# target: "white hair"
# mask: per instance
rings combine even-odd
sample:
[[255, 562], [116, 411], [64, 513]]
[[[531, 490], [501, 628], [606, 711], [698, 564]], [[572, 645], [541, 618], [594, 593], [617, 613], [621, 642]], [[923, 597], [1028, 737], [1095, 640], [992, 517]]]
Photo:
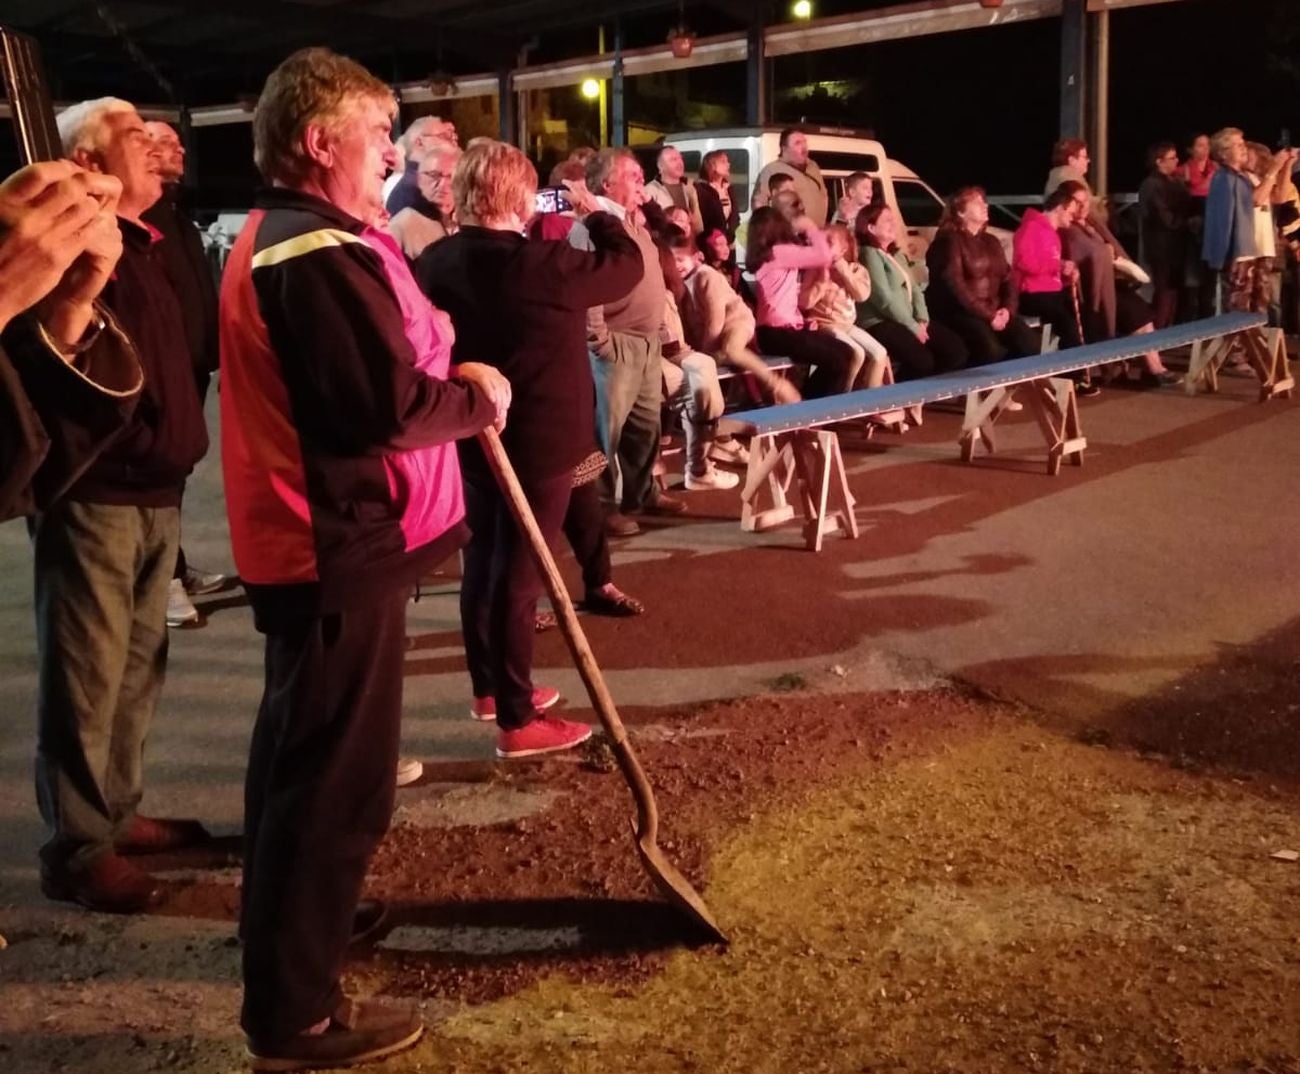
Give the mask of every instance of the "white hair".
[[135, 105], [116, 97], [104, 97], [75, 104], [62, 111], [57, 117], [57, 125], [65, 153], [71, 155], [78, 149], [94, 152], [102, 151], [107, 141], [106, 119], [111, 115], [136, 111]]

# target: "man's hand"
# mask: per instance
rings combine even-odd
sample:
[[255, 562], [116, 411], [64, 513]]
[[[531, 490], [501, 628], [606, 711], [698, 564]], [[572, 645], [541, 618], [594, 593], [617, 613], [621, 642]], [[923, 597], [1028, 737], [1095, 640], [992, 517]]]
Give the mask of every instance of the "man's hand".
[[800, 402], [802, 397], [800, 393], [790, 381], [781, 377], [775, 377], [770, 385], [771, 391], [775, 402], [779, 404], [786, 404]]
[[1061, 276], [1064, 281], [1071, 281], [1077, 279], [1079, 275], [1078, 265], [1070, 260], [1063, 260], [1061, 263]]
[[571, 204], [575, 213], [581, 218], [593, 212], [600, 211], [601, 207], [587, 186], [585, 180], [579, 179], [575, 180], [563, 180], [561, 185], [566, 189]]
[[1009, 310], [1005, 308], [998, 308], [995, 312], [991, 320], [990, 325], [995, 332], [999, 332], [1006, 328], [1009, 322], [1011, 315]]
[[923, 344], [928, 343], [929, 337], [928, 323], [922, 322], [918, 324], [914, 334], [915, 334], [919, 342]]
[[91, 302], [111, 274], [121, 250], [114, 215], [121, 187], [113, 177], [86, 172], [70, 162], [60, 161], [26, 166], [0, 184], [0, 326], [48, 296], [65, 311], [57, 317], [59, 331], [47, 323], [57, 342], [68, 345], [77, 343], [90, 321]]
[[455, 367], [455, 376], [472, 384], [485, 394], [493, 404], [496, 414], [494, 425], [498, 432], [504, 429], [511, 400], [511, 387], [508, 380], [494, 367], [480, 363], [464, 363]]

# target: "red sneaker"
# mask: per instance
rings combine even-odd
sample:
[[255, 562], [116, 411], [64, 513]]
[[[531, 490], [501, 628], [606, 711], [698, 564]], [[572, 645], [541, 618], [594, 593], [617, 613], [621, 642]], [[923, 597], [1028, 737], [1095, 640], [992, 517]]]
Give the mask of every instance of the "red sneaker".
[[576, 746], [590, 738], [593, 729], [587, 725], [554, 717], [541, 716], [516, 731], [499, 731], [496, 753], [499, 758], [519, 758], [565, 750]]
[[[534, 688], [532, 695], [532, 703], [535, 710], [544, 711], [555, 705], [560, 699], [560, 692], [557, 688], [543, 686]], [[496, 705], [494, 697], [474, 697], [471, 708], [471, 716], [475, 719], [481, 721], [492, 721], [496, 719]]]

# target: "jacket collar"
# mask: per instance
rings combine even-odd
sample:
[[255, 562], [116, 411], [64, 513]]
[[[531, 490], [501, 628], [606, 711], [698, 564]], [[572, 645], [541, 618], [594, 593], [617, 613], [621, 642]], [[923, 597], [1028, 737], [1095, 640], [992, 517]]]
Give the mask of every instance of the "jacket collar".
[[361, 232], [366, 224], [327, 201], [307, 193], [282, 187], [260, 188], [255, 195], [255, 206], [264, 209], [288, 209], [314, 213], [342, 229], [355, 233]]

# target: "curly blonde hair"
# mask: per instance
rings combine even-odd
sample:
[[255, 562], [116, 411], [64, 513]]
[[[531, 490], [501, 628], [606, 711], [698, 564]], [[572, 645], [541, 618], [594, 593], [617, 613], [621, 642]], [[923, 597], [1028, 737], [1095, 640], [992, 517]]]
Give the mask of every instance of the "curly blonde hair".
[[458, 218], [462, 223], [489, 224], [504, 220], [514, 213], [524, 222], [531, 216], [538, 183], [536, 170], [530, 160], [517, 147], [492, 139], [476, 139], [465, 151], [455, 168], [452, 179], [452, 191]]
[[301, 178], [308, 165], [301, 144], [303, 134], [311, 123], [334, 129], [359, 102], [376, 102], [396, 115], [396, 100], [390, 87], [353, 60], [322, 47], [300, 49], [288, 57], [268, 77], [255, 108], [253, 120], [254, 162], [266, 181], [291, 181]]

